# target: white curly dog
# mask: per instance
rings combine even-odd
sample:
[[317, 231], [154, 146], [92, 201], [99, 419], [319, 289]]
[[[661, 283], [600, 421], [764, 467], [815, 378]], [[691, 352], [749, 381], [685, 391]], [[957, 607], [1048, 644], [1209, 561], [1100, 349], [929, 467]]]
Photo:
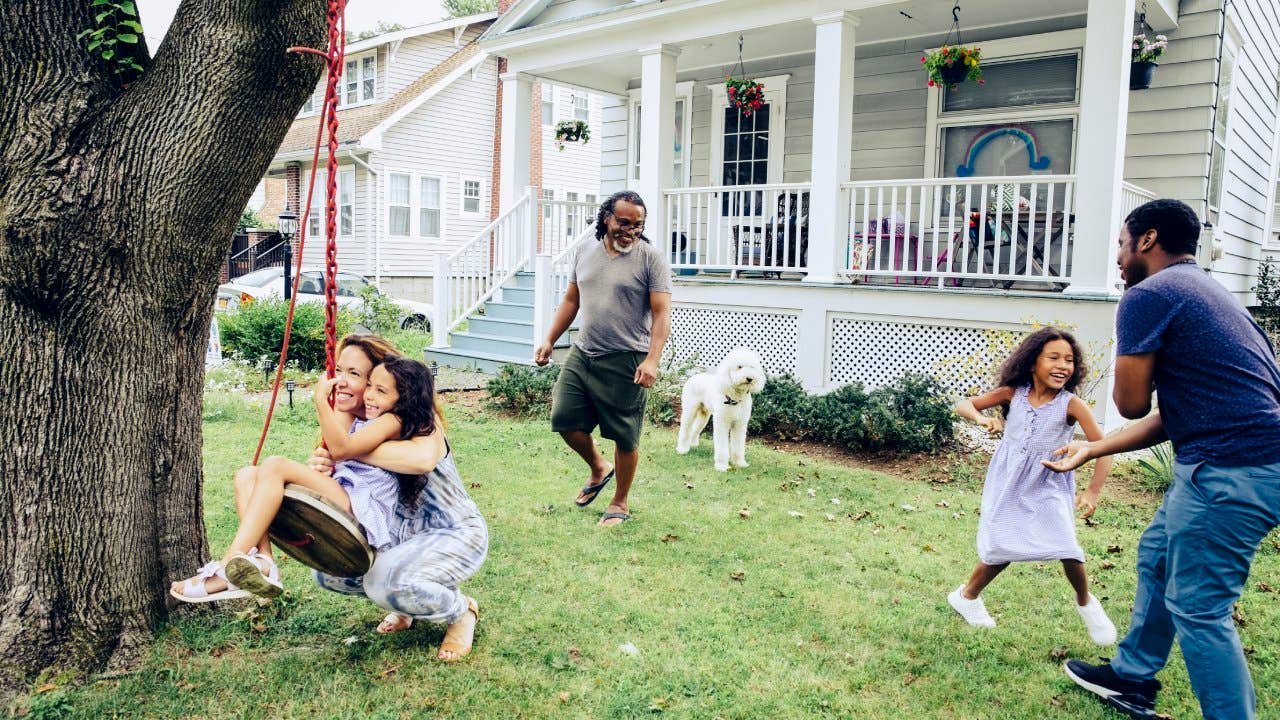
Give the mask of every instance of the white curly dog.
[[729, 353], [721, 362], [714, 373], [700, 373], [689, 378], [683, 386], [681, 401], [682, 410], [676, 450], [680, 454], [685, 454], [699, 443], [701, 433], [709, 420], [713, 420], [714, 464], [716, 471], [727, 471], [730, 465], [741, 468], [749, 467], [744, 456], [748, 422], [751, 414], [753, 396], [764, 388], [766, 378], [760, 357], [755, 351], [747, 348], [737, 348]]

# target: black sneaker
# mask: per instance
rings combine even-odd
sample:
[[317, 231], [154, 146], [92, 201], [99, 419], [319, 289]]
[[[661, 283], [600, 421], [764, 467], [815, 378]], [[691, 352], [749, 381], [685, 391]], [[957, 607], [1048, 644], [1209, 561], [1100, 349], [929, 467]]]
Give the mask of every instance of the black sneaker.
[[1132, 681], [1120, 678], [1109, 664], [1093, 665], [1077, 660], [1068, 660], [1064, 665], [1064, 670], [1068, 677], [1081, 687], [1097, 695], [1103, 702], [1133, 718], [1153, 719], [1158, 717], [1155, 708], [1155, 696], [1162, 686], [1158, 680]]

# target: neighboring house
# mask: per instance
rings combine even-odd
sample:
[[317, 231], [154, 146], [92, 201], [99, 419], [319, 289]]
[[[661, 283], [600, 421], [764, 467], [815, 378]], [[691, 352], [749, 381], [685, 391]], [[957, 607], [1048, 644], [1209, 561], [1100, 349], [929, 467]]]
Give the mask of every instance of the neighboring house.
[[[498, 59], [480, 48], [478, 38], [498, 15], [489, 12], [397, 31], [347, 45], [344, 74], [340, 82], [337, 182], [338, 266], [373, 279], [389, 294], [429, 301], [437, 257], [448, 255], [485, 232], [497, 210], [491, 201], [496, 159], [494, 146], [498, 85]], [[322, 77], [273, 159], [267, 174], [287, 180], [290, 206], [300, 214], [310, 206], [304, 264], [323, 265], [326, 148], [322, 148], [314, 193], [305, 199], [326, 81]], [[547, 157], [546, 170], [562, 200], [569, 193], [582, 197], [599, 193], [599, 146], [588, 143]], [[573, 117], [575, 112], [600, 120], [602, 99], [560, 90], [551, 114], [559, 119]], [[536, 180], [542, 169], [541, 164], [529, 173]]]
[[[603, 193], [627, 187], [639, 190], [649, 205], [648, 236], [672, 251], [675, 268], [673, 350], [712, 364], [738, 344], [759, 349], [771, 373], [793, 373], [816, 392], [856, 381], [878, 386], [908, 369], [946, 375], [956, 359], [983, 353], [987, 329], [1026, 330], [1033, 320], [1070, 323], [1108, 364], [1119, 285], [1114, 263], [1117, 229], [1128, 210], [1154, 196], [1184, 199], [1214, 226], [1199, 256], [1216, 279], [1247, 303], [1276, 203], [1279, 10], [1268, 0], [1094, 0], [969, 0], [959, 15], [964, 42], [981, 46], [987, 84], [965, 83], [952, 92], [927, 87], [921, 53], [944, 43], [952, 20], [950, 3], [852, 0], [783, 3], [766, 0], [518, 0], [480, 39], [484, 51], [507, 58], [503, 97], [526, 98], [540, 81], [587, 89], [608, 97], [600, 140]], [[525, 152], [503, 143], [502, 210], [514, 219], [493, 252], [513, 256], [500, 280], [518, 268], [534, 268], [535, 338], [564, 284], [563, 259], [530, 257], [519, 216]], [[1129, 91], [1130, 47], [1140, 8], [1153, 32], [1167, 33], [1171, 42], [1149, 89]], [[749, 119], [729, 105], [723, 78], [740, 64], [765, 86], [766, 106]], [[435, 345], [444, 347], [466, 314], [438, 309]], [[528, 136], [520, 113], [503, 113], [503, 138]], [[454, 282], [448, 292], [465, 295], [455, 307], [474, 307], [491, 288], [469, 296]], [[1098, 385], [1092, 398], [1107, 405], [1110, 381]]]

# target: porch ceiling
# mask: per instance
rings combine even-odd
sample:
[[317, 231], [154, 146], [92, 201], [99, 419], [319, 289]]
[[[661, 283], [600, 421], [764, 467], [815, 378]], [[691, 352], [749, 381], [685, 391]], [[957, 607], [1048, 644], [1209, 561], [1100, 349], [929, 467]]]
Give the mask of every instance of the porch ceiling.
[[[871, 0], [837, 0], [815, 3], [763, 3], [757, 11], [751, 10], [758, 2], [737, 0], [731, 14], [711, 3], [690, 3], [687, 10], [670, 8], [664, 15], [656, 15], [661, 9], [608, 24], [608, 14], [580, 27], [569, 25], [515, 47], [498, 51], [511, 58], [511, 69], [568, 84], [620, 94], [640, 75], [640, 49], [660, 44], [674, 45], [682, 49], [677, 61], [678, 72], [730, 67], [738, 61], [738, 34], [743, 34], [746, 61], [814, 52], [815, 32], [811, 16], [832, 10], [847, 10], [860, 20], [856, 31], [858, 47], [905, 42], [905, 49], [918, 50], [939, 43], [951, 26], [950, 4], [940, 0], [875, 3]], [[1015, 28], [1023, 23], [1084, 16], [1088, 0], [1020, 0], [1014, 6], [1007, 0], [968, 0], [962, 5], [961, 26], [965, 38], [978, 40], [1017, 33]]]

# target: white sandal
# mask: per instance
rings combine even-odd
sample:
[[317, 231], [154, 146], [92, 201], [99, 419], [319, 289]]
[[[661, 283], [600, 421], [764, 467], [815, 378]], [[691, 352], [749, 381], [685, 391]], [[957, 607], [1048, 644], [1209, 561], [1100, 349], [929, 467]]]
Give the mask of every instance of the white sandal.
[[[272, 558], [258, 553], [258, 549], [254, 547], [245, 554], [237, 554], [227, 561], [226, 570], [229, 582], [233, 581], [239, 587], [257, 596], [271, 598], [279, 596], [283, 591], [283, 585], [279, 579], [279, 569]], [[258, 563], [264, 559], [267, 563], [265, 571]]]
[[[208, 563], [197, 571], [196, 575], [185, 580], [180, 593], [170, 587], [170, 595], [180, 601], [188, 603], [203, 603], [249, 597], [251, 593], [240, 588], [229, 580], [221, 563], [215, 560]], [[205, 583], [209, 578], [218, 577], [227, 582], [227, 588], [219, 592], [209, 593]]]

